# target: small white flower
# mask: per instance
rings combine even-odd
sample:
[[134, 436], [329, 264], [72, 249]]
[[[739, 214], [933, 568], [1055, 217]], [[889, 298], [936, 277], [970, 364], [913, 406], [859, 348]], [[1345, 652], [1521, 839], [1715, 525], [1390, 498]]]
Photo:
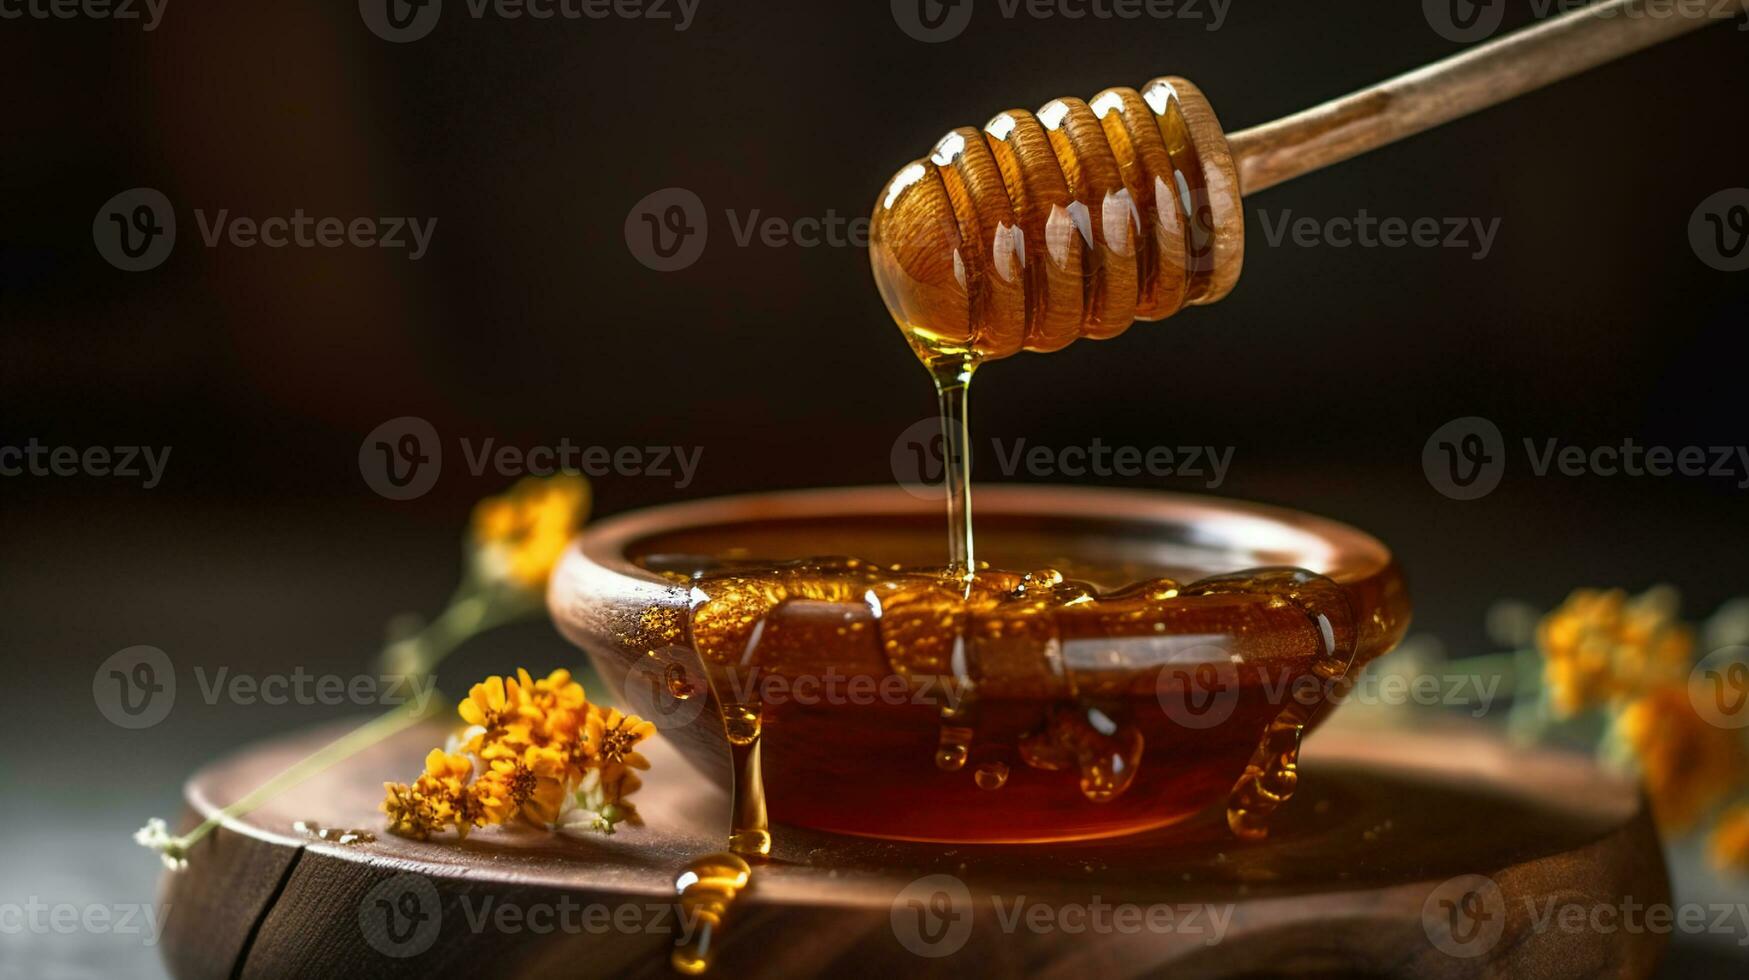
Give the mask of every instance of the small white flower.
[[146, 825], [135, 833], [134, 840], [143, 847], [157, 851], [167, 869], [171, 871], [181, 871], [187, 867], [186, 844], [181, 837], [169, 835], [165, 821], [159, 818], [150, 818]]
[[559, 817], [556, 830], [576, 837], [593, 833], [612, 835], [620, 823], [629, 822], [636, 827], [641, 823], [634, 807], [623, 800], [609, 800], [608, 786], [599, 769], [591, 769], [586, 774], [577, 791], [569, 797]]

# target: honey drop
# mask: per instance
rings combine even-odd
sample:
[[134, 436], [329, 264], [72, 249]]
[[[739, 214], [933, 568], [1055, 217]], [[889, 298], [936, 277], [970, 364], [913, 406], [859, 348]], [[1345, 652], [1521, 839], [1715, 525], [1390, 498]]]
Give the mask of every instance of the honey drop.
[[704, 973], [710, 968], [734, 902], [750, 883], [752, 871], [747, 862], [735, 854], [719, 852], [693, 859], [675, 879], [682, 919], [692, 927], [670, 956], [674, 970], [693, 977]]
[[974, 773], [974, 780], [979, 788], [987, 790], [997, 790], [1006, 785], [1010, 772], [1009, 768], [1006, 764], [999, 762], [988, 762], [978, 766]]

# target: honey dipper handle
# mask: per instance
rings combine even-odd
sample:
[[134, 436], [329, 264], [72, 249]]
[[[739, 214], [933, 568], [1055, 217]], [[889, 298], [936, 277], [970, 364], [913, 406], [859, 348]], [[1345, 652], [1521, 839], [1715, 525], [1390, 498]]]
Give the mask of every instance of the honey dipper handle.
[[1674, 4], [1664, 0], [1605, 0], [1551, 19], [1422, 68], [1299, 113], [1231, 135], [1228, 141], [1238, 167], [1242, 190], [1247, 195], [1492, 106], [1701, 27], [1717, 18], [1718, 3]]

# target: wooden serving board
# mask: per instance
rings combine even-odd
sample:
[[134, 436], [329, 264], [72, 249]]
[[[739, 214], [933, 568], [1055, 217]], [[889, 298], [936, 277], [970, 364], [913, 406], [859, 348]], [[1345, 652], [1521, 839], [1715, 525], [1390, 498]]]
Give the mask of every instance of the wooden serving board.
[[[1480, 727], [1367, 730], [1338, 720], [1309, 741], [1298, 796], [1284, 808], [1270, 841], [1244, 845], [1230, 838], [1218, 813], [1160, 832], [1079, 844], [991, 847], [894, 843], [776, 827], [774, 855], [733, 910], [714, 971], [718, 976], [1097, 976], [1243, 977], [1289, 973], [1418, 977], [1644, 976], [1655, 967], [1663, 937], [1643, 930], [1563, 929], [1548, 907], [1668, 903], [1661, 851], [1638, 789], [1571, 755], [1509, 747]], [[653, 768], [638, 799], [648, 824], [581, 840], [527, 829], [480, 831], [468, 839], [419, 842], [388, 836], [377, 808], [384, 779], [410, 779], [444, 733], [436, 727], [405, 732], [300, 786], [243, 820], [230, 821], [197, 847], [185, 872], [166, 875], [164, 900], [177, 907], [162, 944], [170, 970], [181, 978], [274, 977], [664, 976], [682, 922], [674, 913], [674, 876], [691, 858], [722, 848], [727, 800], [663, 743], [649, 746]], [[198, 773], [187, 786], [189, 826], [340, 731], [324, 729], [250, 746]], [[324, 842], [293, 829], [298, 821], [375, 832], [376, 841], [352, 845]]]

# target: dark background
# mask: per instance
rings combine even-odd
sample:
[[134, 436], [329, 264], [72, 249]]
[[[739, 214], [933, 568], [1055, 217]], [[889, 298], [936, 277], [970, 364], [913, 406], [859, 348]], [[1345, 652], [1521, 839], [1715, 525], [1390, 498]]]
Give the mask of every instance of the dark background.
[[[472, 502], [510, 481], [466, 472], [455, 440], [703, 447], [697, 483], [615, 476], [596, 480], [597, 514], [733, 491], [890, 481], [893, 438], [934, 409], [927, 380], [889, 321], [860, 248], [736, 246], [723, 210], [790, 218], [865, 215], [888, 176], [952, 126], [1170, 72], [1198, 82], [1232, 132], [1458, 51], [1411, 3], [1233, 4], [1226, 21], [1007, 20], [986, 0], [957, 40], [923, 45], [900, 32], [885, 2], [703, 2], [689, 31], [642, 20], [475, 20], [454, 0], [429, 38], [395, 46], [367, 31], [355, 6], [172, 1], [156, 31], [96, 20], [0, 20], [0, 78], [9, 94], [0, 190], [0, 444], [173, 446], [163, 485], [90, 477], [0, 477], [0, 667], [7, 679], [0, 774], [7, 900], [145, 901], [157, 865], [125, 837], [148, 816], [174, 814], [182, 776], [239, 741], [315, 722], [334, 710], [197, 705], [142, 733], [120, 733], [92, 709], [91, 670], [116, 649], [145, 642], [183, 666], [357, 671], [395, 611], [434, 611], [455, 580], [458, 537]], [[1500, 596], [1552, 607], [1575, 585], [1679, 585], [1694, 618], [1744, 593], [1745, 492], [1728, 479], [1531, 476], [1521, 439], [1595, 445], [1743, 445], [1747, 278], [1709, 269], [1688, 245], [1689, 215], [1711, 193], [1749, 182], [1741, 18], [1249, 200], [1246, 274], [1229, 300], [1117, 338], [986, 367], [973, 400], [977, 432], [1049, 445], [1234, 446], [1225, 496], [1286, 504], [1356, 523], [1392, 545], [1412, 579], [1420, 630], [1460, 653], [1487, 652], [1482, 613]], [[193, 209], [246, 215], [437, 217], [431, 251], [203, 247]], [[1362, 207], [1374, 216], [1501, 219], [1493, 250], [1270, 247], [1257, 214], [1350, 218]], [[452, 454], [433, 492], [410, 502], [383, 500], [360, 478], [359, 444], [380, 422], [406, 414], [430, 420]], [[109, 267], [92, 245], [92, 215], [119, 190], [155, 186], [176, 205], [179, 243], [165, 265], [134, 275]], [[1422, 476], [1422, 446], [1441, 423], [1476, 414], [1499, 424], [1512, 457], [1500, 489], [1474, 503], [1446, 499]], [[710, 242], [695, 266], [664, 275], [629, 253], [621, 228], [636, 201], [670, 185], [696, 191], [711, 214]], [[455, 676], [564, 663], [571, 654], [545, 625], [484, 639], [459, 659]], [[152, 966], [40, 939], [39, 951], [71, 970]], [[1195, 492], [1197, 480], [1109, 481]], [[1530, 3], [1509, 2], [1508, 26], [1532, 20]]]

